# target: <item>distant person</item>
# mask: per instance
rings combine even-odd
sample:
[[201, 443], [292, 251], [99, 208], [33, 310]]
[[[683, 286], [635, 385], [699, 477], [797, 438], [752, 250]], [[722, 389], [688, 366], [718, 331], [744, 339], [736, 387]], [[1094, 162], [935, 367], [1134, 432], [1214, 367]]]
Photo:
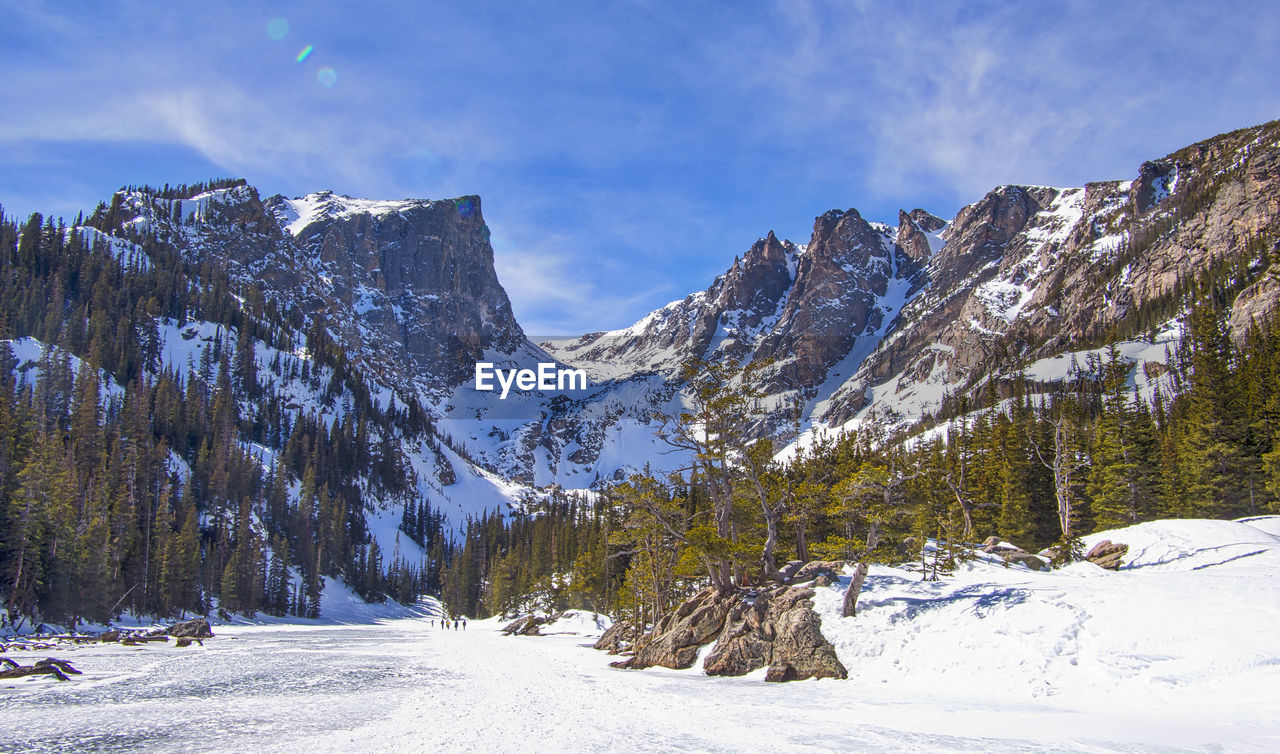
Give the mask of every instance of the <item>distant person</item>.
[[463, 617], [461, 623], [462, 621], [462, 628], [465, 632], [466, 628], [467, 622], [465, 618], [466, 617]]

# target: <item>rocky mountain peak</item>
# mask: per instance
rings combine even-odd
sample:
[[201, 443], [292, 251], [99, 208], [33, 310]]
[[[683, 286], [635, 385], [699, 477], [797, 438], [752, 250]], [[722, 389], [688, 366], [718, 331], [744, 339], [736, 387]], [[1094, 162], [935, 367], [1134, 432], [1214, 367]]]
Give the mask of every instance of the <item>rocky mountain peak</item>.
[[898, 227], [895, 242], [913, 262], [922, 263], [928, 260], [932, 255], [934, 247], [941, 245], [941, 239], [931, 242], [929, 235], [945, 228], [947, 222], [922, 209], [916, 208], [909, 213], [904, 210], [899, 210]]
[[910, 213], [906, 213], [913, 223], [913, 224], [925, 232], [933, 232], [941, 230], [947, 225], [947, 221], [921, 208], [914, 208]]
[[762, 318], [774, 313], [777, 304], [785, 294], [791, 283], [790, 263], [796, 252], [794, 244], [780, 242], [771, 230], [765, 238], [757, 240], [727, 274], [721, 277], [709, 292], [717, 318], [730, 311], [740, 311], [750, 319], [748, 326], [758, 325]]
[[870, 256], [880, 254], [883, 250], [880, 240], [880, 235], [854, 208], [844, 211], [833, 209], [815, 218], [811, 239], [805, 256], [813, 260], [812, 264], [863, 262]]

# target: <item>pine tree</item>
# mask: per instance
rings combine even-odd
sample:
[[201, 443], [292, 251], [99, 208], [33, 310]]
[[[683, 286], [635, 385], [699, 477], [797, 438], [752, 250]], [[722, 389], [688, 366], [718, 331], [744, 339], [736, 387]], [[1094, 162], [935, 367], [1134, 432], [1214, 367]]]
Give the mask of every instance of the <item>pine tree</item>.
[[1023, 436], [1018, 433], [1019, 425], [1026, 427], [1021, 420], [1011, 420], [1001, 416], [997, 421], [993, 436], [995, 451], [992, 455], [999, 467], [999, 499], [998, 532], [1009, 541], [1028, 548], [1035, 539], [1035, 532], [1031, 512], [1031, 498], [1026, 483], [1029, 476], [1031, 463]]
[[1150, 516], [1153, 502], [1149, 479], [1149, 417], [1140, 401], [1130, 404], [1124, 388], [1129, 372], [1127, 364], [1121, 360], [1117, 348], [1113, 345], [1108, 348], [1108, 360], [1105, 368], [1103, 400], [1093, 439], [1092, 461], [1087, 489], [1096, 526], [1102, 529], [1132, 525]]

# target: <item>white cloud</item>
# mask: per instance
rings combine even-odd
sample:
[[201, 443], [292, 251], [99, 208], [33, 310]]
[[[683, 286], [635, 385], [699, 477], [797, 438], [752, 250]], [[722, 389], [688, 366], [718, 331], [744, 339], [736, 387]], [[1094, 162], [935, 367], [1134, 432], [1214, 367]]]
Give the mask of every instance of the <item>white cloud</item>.
[[[244, 176], [264, 190], [301, 193], [322, 188], [376, 197], [483, 195], [503, 277], [526, 329], [553, 331], [622, 327], [670, 297], [700, 288], [769, 227], [794, 236], [825, 208], [857, 206], [870, 216], [893, 220], [895, 205], [925, 206], [944, 214], [1003, 182], [1072, 183], [1131, 174], [1139, 162], [1217, 132], [1275, 116], [1278, 101], [1277, 10], [1260, 3], [1228, 13], [1192, 3], [962, 6], [935, 2], [882, 4], [778, 0], [774, 8], [728, 4], [598, 4], [571, 12], [506, 11], [485, 6], [379, 5], [368, 10], [330, 1], [264, 8], [247, 4], [156, 5], [128, 1], [72, 14], [53, 4], [0, 7], [0, 20], [18, 31], [0, 51], [5, 115], [0, 121], [0, 168], [38, 178], [38, 168], [11, 155], [55, 153], [60, 144], [125, 145], [135, 155], [156, 144], [189, 151], [224, 173]], [[266, 39], [265, 24], [275, 13], [289, 16], [294, 36], [279, 44]], [[70, 165], [67, 176], [29, 189], [29, 204], [61, 186], [78, 186]], [[338, 69], [338, 86], [319, 87], [310, 62]], [[292, 60], [303, 37], [317, 49], [306, 66]], [[172, 181], [202, 180], [206, 175], [173, 175]]]
[[499, 279], [512, 301], [517, 317], [526, 333], [534, 338], [573, 335], [616, 327], [621, 313], [633, 312], [660, 291], [670, 287], [663, 285], [656, 289], [613, 291], [605, 289], [591, 270], [582, 266], [580, 254], [545, 250], [565, 245], [567, 239], [549, 238], [537, 248], [495, 254], [495, 265]]

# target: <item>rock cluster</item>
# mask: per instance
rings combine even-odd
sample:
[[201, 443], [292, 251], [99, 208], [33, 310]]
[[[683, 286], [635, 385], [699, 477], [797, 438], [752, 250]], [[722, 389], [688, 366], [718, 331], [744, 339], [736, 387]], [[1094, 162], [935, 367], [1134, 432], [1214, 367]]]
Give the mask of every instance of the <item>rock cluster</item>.
[[847, 678], [847, 670], [840, 662], [832, 645], [821, 635], [819, 618], [812, 608], [813, 589], [790, 586], [779, 586], [755, 592], [703, 590], [661, 621], [652, 632], [636, 640], [633, 655], [627, 660], [613, 663], [614, 667], [639, 668], [658, 666], [679, 669], [691, 667], [695, 663], [702, 648], [715, 640], [715, 645], [702, 664], [708, 675], [739, 676], [767, 666], [766, 680], [774, 682], [815, 678]]

